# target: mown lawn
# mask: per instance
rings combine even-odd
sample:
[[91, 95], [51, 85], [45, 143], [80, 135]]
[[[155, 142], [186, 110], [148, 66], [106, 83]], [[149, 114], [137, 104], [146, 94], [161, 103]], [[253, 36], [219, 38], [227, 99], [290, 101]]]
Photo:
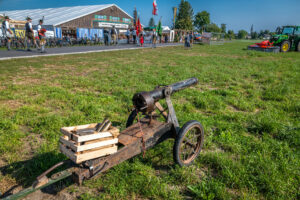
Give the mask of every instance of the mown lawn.
[[200, 85], [174, 94], [173, 99], [180, 125], [193, 119], [201, 122], [206, 129], [205, 146], [194, 166], [187, 168], [175, 167], [172, 157], [172, 140], [163, 143], [151, 150], [147, 151], [145, 158], [138, 156], [115, 167], [96, 179], [88, 181], [80, 188], [67, 181], [57, 186], [72, 198], [85, 199], [268, 199], [300, 199], [300, 58], [300, 54], [296, 52], [281, 54], [272, 54], [242, 50], [250, 43], [242, 42], [233, 42], [218, 46], [205, 46], [195, 45], [192, 50], [186, 50], [182, 47], [175, 47], [86, 54], [5, 61], [0, 61], [0, 190], [3, 194], [15, 185], [27, 186], [31, 184], [35, 177], [52, 165], [66, 158], [58, 150], [59, 131], [60, 127], [91, 123], [102, 121], [104, 116], [109, 116], [112, 121], [119, 122], [119, 127], [123, 130], [132, 104], [131, 99], [135, 92], [152, 89], [157, 85], [164, 85], [191, 77], [197, 77]]

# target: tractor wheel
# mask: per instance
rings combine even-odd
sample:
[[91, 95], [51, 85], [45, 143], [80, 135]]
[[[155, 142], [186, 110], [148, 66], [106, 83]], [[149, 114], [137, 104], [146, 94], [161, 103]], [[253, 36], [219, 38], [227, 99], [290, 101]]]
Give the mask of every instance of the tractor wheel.
[[281, 45], [280, 50], [281, 52], [285, 52], [284, 53], [289, 51], [291, 47], [291, 45], [289, 41], [283, 41]]
[[193, 162], [198, 156], [202, 149], [203, 144], [204, 140], [204, 130], [201, 124], [197, 121], [192, 120], [186, 123], [180, 130], [175, 140], [174, 146], [173, 149], [173, 154], [174, 160], [178, 165], [183, 166], [188, 166], [192, 164]]
[[300, 52], [300, 42], [299, 40], [297, 47], [297, 51]]

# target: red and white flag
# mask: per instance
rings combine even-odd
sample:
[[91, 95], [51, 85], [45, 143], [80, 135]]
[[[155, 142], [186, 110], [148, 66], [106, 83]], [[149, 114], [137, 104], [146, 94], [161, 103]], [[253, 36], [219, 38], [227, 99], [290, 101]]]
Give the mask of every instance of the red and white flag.
[[156, 0], [153, 0], [153, 9], [152, 14], [154, 15], [158, 15], [158, 10]]

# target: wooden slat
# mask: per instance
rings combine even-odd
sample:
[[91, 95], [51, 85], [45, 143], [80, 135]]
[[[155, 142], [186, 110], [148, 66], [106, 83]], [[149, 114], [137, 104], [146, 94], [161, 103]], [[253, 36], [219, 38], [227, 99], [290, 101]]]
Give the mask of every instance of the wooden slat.
[[60, 151], [74, 162], [76, 163], [76, 157], [72, 151], [63, 146], [63, 144], [58, 145], [60, 146]]
[[156, 102], [155, 105], [160, 112], [161, 112], [163, 116], [167, 119], [168, 116], [167, 111], [166, 113], [164, 109], [159, 102]]
[[62, 133], [70, 139], [72, 138], [72, 133], [67, 130], [65, 129], [67, 128], [62, 128], [60, 129], [61, 133]]
[[117, 148], [119, 147], [115, 146], [112, 146], [114, 147], [111, 147], [88, 153], [81, 154], [76, 156], [76, 161], [74, 162], [79, 163], [80, 163], [84, 161], [89, 160], [100, 157], [112, 154], [117, 152]]
[[84, 129], [91, 128], [95, 128], [97, 124], [98, 123], [92, 123], [94, 124], [79, 125], [78, 126], [64, 127], [62, 129], [68, 132], [70, 132], [74, 130]]
[[118, 147], [114, 145], [110, 147], [107, 148], [94, 151], [90, 151], [86, 153], [76, 155], [70, 150], [63, 146], [63, 144], [60, 144], [60, 151], [74, 162], [78, 164], [83, 162], [89, 160], [104, 156], [112, 154], [117, 152], [117, 149]]
[[74, 142], [70, 141], [67, 140], [62, 137], [61, 136], [59, 141], [63, 144], [69, 147], [73, 150], [76, 151], [75, 145]]
[[108, 137], [112, 137], [113, 135], [109, 132], [100, 132], [102, 133], [93, 134], [84, 136], [80, 136], [73, 134], [72, 138], [76, 143], [81, 142], [85, 142], [87, 141], [99, 139]]
[[116, 144], [118, 143], [118, 139], [116, 137], [116, 139], [104, 141], [90, 144], [78, 146], [75, 146], [76, 152], [79, 152], [92, 149], [101, 147], [109, 145]]
[[112, 136], [110, 137], [108, 137], [94, 140], [83, 142], [83, 145], [86, 145], [95, 143], [104, 141], [116, 139]]

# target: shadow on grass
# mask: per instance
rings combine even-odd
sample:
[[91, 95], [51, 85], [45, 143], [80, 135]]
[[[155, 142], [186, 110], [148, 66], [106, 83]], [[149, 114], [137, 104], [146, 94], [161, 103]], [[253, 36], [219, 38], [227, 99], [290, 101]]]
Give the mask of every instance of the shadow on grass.
[[[0, 173], [4, 176], [8, 175], [15, 179], [18, 185], [11, 186], [10, 189], [0, 196], [0, 199], [16, 193], [17, 188], [22, 187], [23, 189], [31, 186], [37, 177], [52, 166], [65, 159], [64, 155], [56, 152], [48, 152], [46, 153], [42, 153], [35, 156], [28, 160], [13, 163], [0, 168]], [[56, 193], [60, 191], [64, 188], [71, 184], [71, 180], [66, 179], [58, 182], [43, 189], [42, 188], [42, 192], [55, 195]], [[50, 173], [48, 177], [52, 174], [65, 169], [66, 168], [60, 167]]]

